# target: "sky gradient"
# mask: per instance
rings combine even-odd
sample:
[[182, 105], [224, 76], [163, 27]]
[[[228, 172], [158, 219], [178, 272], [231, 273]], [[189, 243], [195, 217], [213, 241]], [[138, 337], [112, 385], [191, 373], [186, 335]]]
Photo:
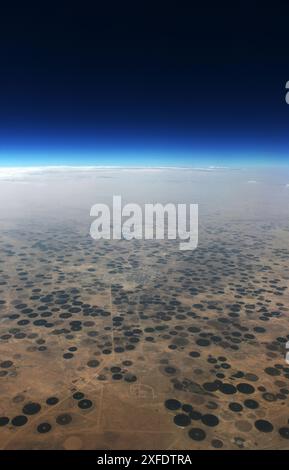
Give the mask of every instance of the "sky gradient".
[[265, 164], [287, 164], [289, 145], [289, 107], [285, 101], [285, 85], [289, 77], [289, 32], [287, 22], [289, 7], [283, 2], [242, 2], [226, 3], [206, 2], [206, 7], [197, 6], [192, 2], [168, 2], [156, 5], [148, 2], [128, 3], [111, 2], [105, 7], [74, 4], [59, 7], [35, 5], [1, 6], [0, 33], [0, 165], [59, 164], [176, 164], [197, 165], [201, 163], [214, 165]]

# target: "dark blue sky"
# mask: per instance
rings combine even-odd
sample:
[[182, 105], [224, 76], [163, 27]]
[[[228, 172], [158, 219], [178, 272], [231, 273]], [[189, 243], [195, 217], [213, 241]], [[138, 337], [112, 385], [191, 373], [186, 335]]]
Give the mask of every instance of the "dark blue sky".
[[30, 7], [23, 3], [18, 6], [1, 6], [0, 31], [0, 164], [61, 163], [141, 164], [178, 163], [193, 164], [203, 162], [212, 164], [286, 161], [289, 147], [289, 107], [285, 102], [285, 84], [289, 77], [289, 6], [283, 1], [206, 2], [206, 6], [200, 7], [197, 2], [107, 2], [106, 9], [97, 2], [75, 4], [71, 2], [61, 6], [36, 4]]

